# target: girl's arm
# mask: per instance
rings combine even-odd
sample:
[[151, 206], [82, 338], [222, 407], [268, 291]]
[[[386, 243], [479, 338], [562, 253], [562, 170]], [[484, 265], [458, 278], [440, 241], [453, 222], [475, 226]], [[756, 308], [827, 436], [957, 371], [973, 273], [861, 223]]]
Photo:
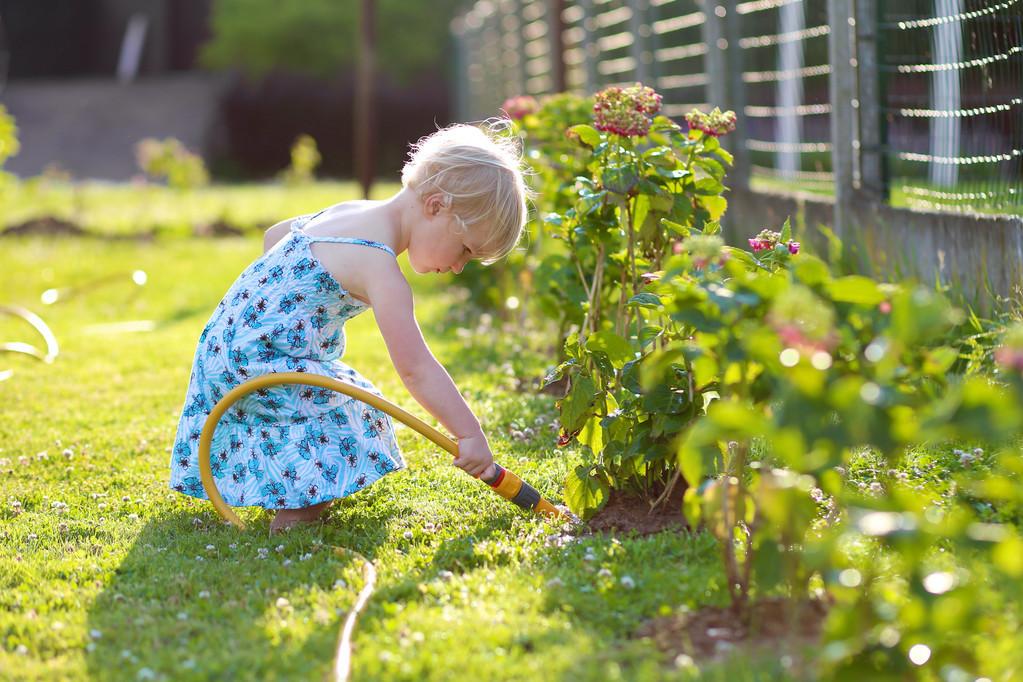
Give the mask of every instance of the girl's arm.
[[296, 219], [292, 218], [279, 222], [267, 230], [264, 235], [264, 253], [268, 252], [274, 246], [289, 233], [291, 223]]
[[464, 400], [449, 374], [429, 350], [415, 318], [411, 288], [392, 259], [390, 267], [382, 268], [364, 282], [365, 292], [371, 303], [376, 320], [395, 368], [409, 392], [426, 409], [458, 440], [483, 436], [480, 423]]

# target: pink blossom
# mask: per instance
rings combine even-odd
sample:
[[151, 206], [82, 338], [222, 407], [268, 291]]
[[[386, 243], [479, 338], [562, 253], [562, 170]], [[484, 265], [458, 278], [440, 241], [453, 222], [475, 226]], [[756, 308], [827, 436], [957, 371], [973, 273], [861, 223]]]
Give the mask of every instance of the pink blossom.
[[685, 117], [690, 129], [698, 129], [710, 136], [717, 137], [734, 131], [736, 126], [736, 114], [732, 111], [721, 112], [719, 108], [715, 108], [711, 113], [706, 114], [696, 109], [691, 110]]
[[788, 241], [787, 245], [789, 252], [794, 255], [799, 253], [800, 243], [793, 241]]
[[627, 137], [646, 136], [650, 126], [649, 116], [656, 114], [661, 108], [662, 97], [652, 89], [637, 83], [633, 86], [624, 88], [616, 86], [609, 87], [597, 93], [595, 97], [594, 112], [595, 127], [599, 130]]
[[509, 98], [502, 104], [501, 109], [505, 111], [509, 117], [516, 120], [520, 120], [531, 114], [536, 113], [539, 109], [539, 104], [534, 97], [527, 95], [520, 95], [520, 96]]

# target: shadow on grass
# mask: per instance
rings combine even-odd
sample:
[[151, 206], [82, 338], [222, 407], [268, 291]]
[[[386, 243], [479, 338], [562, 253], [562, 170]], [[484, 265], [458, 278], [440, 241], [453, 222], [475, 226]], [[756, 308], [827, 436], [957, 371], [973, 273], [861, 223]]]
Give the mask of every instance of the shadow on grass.
[[105, 680], [144, 679], [320, 679], [330, 670], [341, 621], [363, 585], [361, 561], [335, 556], [331, 544], [351, 548], [373, 560], [382, 537], [362, 531], [379, 523], [368, 505], [351, 504], [345, 529], [328, 524], [269, 537], [267, 515], [245, 511], [243, 518], [252, 519], [244, 532], [225, 525], [212, 514], [177, 511], [146, 524], [88, 613], [88, 628], [92, 641], [86, 657], [90, 678]]

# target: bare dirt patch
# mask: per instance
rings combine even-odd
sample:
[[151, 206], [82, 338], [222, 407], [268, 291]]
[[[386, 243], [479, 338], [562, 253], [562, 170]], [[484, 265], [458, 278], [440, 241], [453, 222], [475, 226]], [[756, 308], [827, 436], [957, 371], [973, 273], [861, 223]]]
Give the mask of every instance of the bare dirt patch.
[[55, 217], [44, 217], [33, 219], [10, 227], [0, 232], [0, 236], [89, 236], [89, 233], [78, 225]]
[[823, 623], [828, 611], [827, 603], [820, 600], [797, 602], [779, 597], [762, 599], [751, 604], [746, 618], [731, 607], [705, 607], [697, 611], [652, 619], [641, 626], [635, 633], [636, 638], [649, 638], [673, 661], [680, 655], [689, 655], [695, 662], [725, 658], [737, 650], [748, 651], [769, 651], [774, 655], [790, 652], [797, 655], [802, 648], [819, 643]]
[[639, 496], [625, 495], [617, 491], [612, 491], [608, 504], [588, 521], [589, 528], [596, 532], [625, 532], [634, 531], [640, 535], [648, 535], [667, 530], [684, 530], [689, 527], [682, 512], [682, 500], [686, 487], [681, 481], [673, 489], [668, 499], [657, 508], [651, 511], [650, 502]]

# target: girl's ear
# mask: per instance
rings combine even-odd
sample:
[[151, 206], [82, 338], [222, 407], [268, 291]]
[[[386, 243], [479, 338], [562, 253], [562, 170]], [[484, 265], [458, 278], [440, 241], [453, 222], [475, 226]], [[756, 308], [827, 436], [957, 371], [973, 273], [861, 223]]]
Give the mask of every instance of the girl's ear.
[[428, 195], [424, 202], [427, 215], [431, 216], [436, 216], [444, 208], [444, 204], [442, 195], [438, 193]]

